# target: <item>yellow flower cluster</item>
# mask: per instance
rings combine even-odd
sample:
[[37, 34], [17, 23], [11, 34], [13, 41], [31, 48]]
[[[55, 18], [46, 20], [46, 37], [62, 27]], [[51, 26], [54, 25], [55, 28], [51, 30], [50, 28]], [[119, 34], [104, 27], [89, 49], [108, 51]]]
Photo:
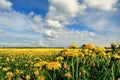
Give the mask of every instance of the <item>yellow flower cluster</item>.
[[71, 44], [70, 47], [73, 48], [78, 48], [78, 45], [76, 44]]
[[46, 65], [47, 67], [47, 69], [52, 70], [56, 70], [60, 68], [61, 68], [61, 63], [60, 63], [56, 61], [52, 62], [50, 62]]

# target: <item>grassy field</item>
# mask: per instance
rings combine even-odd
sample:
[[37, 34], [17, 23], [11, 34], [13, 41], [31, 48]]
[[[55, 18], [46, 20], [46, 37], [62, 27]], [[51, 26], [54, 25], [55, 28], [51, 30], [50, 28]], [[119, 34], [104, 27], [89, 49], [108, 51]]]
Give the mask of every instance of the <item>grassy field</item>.
[[83, 46], [80, 48], [75, 44], [71, 44], [69, 48], [0, 48], [0, 80], [120, 80], [120, 46], [118, 45], [112, 44], [110, 49], [107, 49], [103, 47], [96, 47], [92, 44], [87, 44]]

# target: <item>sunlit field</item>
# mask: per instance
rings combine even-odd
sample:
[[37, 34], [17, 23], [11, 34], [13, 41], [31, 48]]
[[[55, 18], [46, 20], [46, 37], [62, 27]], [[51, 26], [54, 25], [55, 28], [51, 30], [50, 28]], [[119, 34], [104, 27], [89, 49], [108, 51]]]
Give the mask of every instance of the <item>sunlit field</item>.
[[71, 44], [70, 47], [66, 48], [0, 48], [0, 80], [120, 80], [120, 45], [118, 44], [113, 43], [109, 49], [107, 49], [104, 47], [96, 47], [92, 44], [86, 44], [80, 47], [76, 44]]

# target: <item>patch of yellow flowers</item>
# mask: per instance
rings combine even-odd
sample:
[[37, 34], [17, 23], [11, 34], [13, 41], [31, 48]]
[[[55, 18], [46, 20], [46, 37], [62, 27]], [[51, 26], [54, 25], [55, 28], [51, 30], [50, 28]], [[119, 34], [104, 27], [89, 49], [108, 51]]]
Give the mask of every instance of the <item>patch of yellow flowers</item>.
[[[107, 68], [104, 67], [106, 71], [109, 67], [109, 65], [113, 65], [112, 59], [115, 61], [118, 60], [116, 66], [120, 61], [120, 47], [116, 47], [115, 43], [111, 45], [112, 47], [115, 51], [112, 51], [111, 47], [109, 52], [106, 51], [108, 50], [104, 47], [96, 47], [92, 44], [86, 44], [85, 43], [84, 48], [79, 48], [77, 44], [71, 44], [70, 47], [61, 49], [55, 49], [51, 48], [47, 49], [38, 49], [40, 48], [32, 49], [13, 49], [15, 48], [9, 49], [8, 48], [2, 49], [1, 47], [0, 52], [0, 80], [4, 79], [11, 80], [15, 79], [16, 80], [34, 80], [54, 80], [52, 79], [61, 80], [59, 79], [56, 77], [60, 76], [62, 80], [79, 80], [79, 78], [85, 80], [89, 79], [85, 77], [89, 77], [90, 80], [93, 73], [89, 74], [91, 72], [88, 71], [93, 71], [101, 69], [101, 67], [100, 67], [102, 62], [102, 64], [106, 64], [107, 66]], [[120, 71], [119, 69], [120, 69], [119, 64], [118, 72]], [[119, 74], [120, 76], [120, 72], [115, 74]], [[88, 74], [91, 76], [86, 75]], [[109, 74], [108, 76], [110, 77]], [[111, 79], [113, 78], [108, 78]], [[118, 80], [120, 79], [119, 77]], [[110, 69], [112, 69], [111, 67]], [[111, 75], [113, 75], [112, 73]], [[97, 77], [99, 77], [98, 75]], [[94, 79], [96, 79], [95, 77]], [[107, 62], [108, 61], [110, 62]]]

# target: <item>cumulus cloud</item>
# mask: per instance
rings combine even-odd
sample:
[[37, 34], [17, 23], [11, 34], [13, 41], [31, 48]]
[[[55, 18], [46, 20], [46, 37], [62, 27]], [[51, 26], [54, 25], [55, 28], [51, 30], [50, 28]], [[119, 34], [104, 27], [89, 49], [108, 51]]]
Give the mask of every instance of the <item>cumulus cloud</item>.
[[87, 6], [83, 4], [79, 4], [78, 0], [49, 0], [50, 6], [49, 7], [49, 11], [46, 16], [47, 19], [50, 20], [48, 19], [55, 21], [53, 20], [57, 21], [56, 20], [60, 23], [58, 24], [65, 25], [66, 25], [74, 23], [73, 19], [71, 19], [75, 17], [79, 14], [77, 13], [83, 13], [85, 11], [86, 7]]
[[[28, 15], [20, 13], [21, 12], [12, 11], [0, 12], [0, 35], [1, 39], [0, 42], [0, 46], [27, 46], [43, 46], [41, 47], [47, 46], [52, 47], [69, 46], [69, 44], [74, 43], [78, 43], [76, 44], [81, 45], [87, 43], [93, 43], [96, 45], [102, 45], [109, 46], [109, 42], [110, 43], [114, 41], [120, 41], [119, 37], [120, 31], [119, 25], [115, 25], [117, 24], [112, 20], [109, 18], [114, 17], [114, 15], [115, 11], [114, 10], [117, 8], [115, 7], [117, 2], [116, 0], [110, 0], [106, 2], [102, 0], [96, 0], [98, 1], [90, 0], [92, 1], [86, 0], [84, 0], [82, 3], [77, 0], [49, 0], [49, 10], [44, 18], [37, 14], [37, 16], [34, 12], [30, 12]], [[69, 25], [74, 25], [74, 24], [81, 25], [79, 26], [79, 30], [75, 30], [73, 26], [73, 29], [69, 28]], [[90, 9], [92, 9], [92, 11], [87, 10]], [[113, 12], [109, 13], [109, 11], [113, 11]], [[8, 41], [12, 41], [12, 44]], [[4, 39], [7, 41], [3, 41]], [[100, 11], [95, 11], [98, 10]]]
[[12, 3], [10, 1], [6, 0], [0, 0], [0, 9], [7, 9], [7, 10], [11, 9], [12, 5]]
[[[79, 9], [79, 4], [77, 0], [49, 0], [50, 4], [51, 5], [50, 10], [53, 11], [57, 10], [59, 14], [64, 14], [64, 13], [68, 15], [69, 13], [70, 15], [68, 16], [74, 17], [78, 11]], [[72, 5], [71, 6], [71, 4], [72, 4]]]
[[[22, 14], [15, 12], [3, 12], [5, 13], [0, 13], [0, 25], [4, 26], [10, 29], [18, 30], [22, 29], [21, 30], [25, 28], [27, 29], [29, 27], [27, 26], [30, 22], [28, 21], [31, 21], [27, 19], [29, 18], [25, 18], [27, 17], [23, 14]], [[27, 27], [24, 27], [25, 26]]]
[[45, 30], [44, 34], [43, 32], [44, 37], [49, 38], [55, 38], [59, 37], [58, 33], [55, 31], [51, 29], [46, 29], [48, 30]]
[[[33, 19], [34, 21], [38, 23], [43, 21], [42, 20], [42, 19], [40, 15], [35, 15]], [[32, 15], [31, 12], [30, 15]]]
[[48, 19], [47, 22], [47, 26], [52, 28], [52, 27], [56, 28], [60, 28], [64, 26], [57, 20], [52, 20]]
[[89, 7], [95, 9], [107, 11], [113, 11], [117, 9], [116, 7], [117, 1], [118, 0], [105, 0], [107, 1], [103, 0], [84, 0], [84, 3]]

